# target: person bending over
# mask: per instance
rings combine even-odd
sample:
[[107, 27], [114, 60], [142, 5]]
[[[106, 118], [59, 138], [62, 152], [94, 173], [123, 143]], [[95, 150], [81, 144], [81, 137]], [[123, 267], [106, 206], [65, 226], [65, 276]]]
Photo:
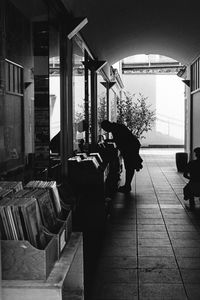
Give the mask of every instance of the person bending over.
[[141, 146], [139, 141], [137, 137], [134, 135], [132, 133], [125, 125], [113, 122], [107, 121], [109, 120], [104, 120], [101, 124], [102, 129], [107, 132], [111, 132], [113, 137], [113, 141], [115, 142], [117, 147], [120, 151], [124, 161], [125, 171], [126, 169], [125, 180], [125, 185], [120, 187], [118, 191], [121, 192], [125, 193], [131, 191], [131, 184], [135, 171], [139, 171], [142, 167], [142, 160], [139, 154], [140, 146]]

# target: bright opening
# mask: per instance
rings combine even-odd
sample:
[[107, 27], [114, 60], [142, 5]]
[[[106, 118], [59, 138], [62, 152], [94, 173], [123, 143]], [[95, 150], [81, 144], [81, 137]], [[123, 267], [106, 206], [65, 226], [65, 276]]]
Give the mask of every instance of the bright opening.
[[149, 54], [150, 55], [141, 54], [128, 57], [120, 61], [113, 65], [113, 68], [116, 68], [121, 76], [124, 86], [124, 90], [132, 94], [135, 94], [135, 98], [139, 97], [140, 94], [147, 98], [148, 103], [155, 112], [155, 120], [151, 130], [144, 134], [145, 138], [140, 139], [142, 146], [150, 146], [183, 147], [184, 143], [185, 129], [184, 122], [185, 124], [185, 102], [184, 100], [185, 86], [181, 78], [177, 76], [178, 71], [183, 67], [180, 63], [170, 58], [165, 56]]

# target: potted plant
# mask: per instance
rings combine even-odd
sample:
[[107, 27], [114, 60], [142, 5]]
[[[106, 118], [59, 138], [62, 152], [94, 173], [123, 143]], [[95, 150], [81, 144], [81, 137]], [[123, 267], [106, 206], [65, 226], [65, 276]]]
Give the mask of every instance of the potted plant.
[[139, 97], [136, 98], [135, 94], [132, 95], [128, 92], [124, 92], [124, 96], [126, 96], [122, 99], [118, 99], [117, 104], [117, 122], [126, 125], [138, 139], [140, 139], [145, 138], [144, 133], [147, 132], [152, 129], [153, 124], [156, 118], [155, 115], [155, 111], [151, 109], [151, 105], [147, 103], [147, 101], [148, 97], [144, 97], [140, 92]]

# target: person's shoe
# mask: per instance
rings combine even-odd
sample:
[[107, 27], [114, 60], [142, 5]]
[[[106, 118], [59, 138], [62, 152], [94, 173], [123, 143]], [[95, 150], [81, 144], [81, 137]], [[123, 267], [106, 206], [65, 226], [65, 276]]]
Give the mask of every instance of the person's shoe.
[[124, 185], [124, 186], [119, 187], [118, 192], [125, 193], [129, 193], [131, 191], [131, 187], [128, 187]]

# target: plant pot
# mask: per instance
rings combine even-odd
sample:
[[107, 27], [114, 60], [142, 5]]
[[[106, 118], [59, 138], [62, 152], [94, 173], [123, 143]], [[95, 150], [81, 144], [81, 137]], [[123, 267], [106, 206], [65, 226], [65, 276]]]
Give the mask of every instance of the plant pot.
[[185, 167], [186, 167], [188, 160], [188, 153], [182, 152], [178, 152], [180, 153], [176, 153], [176, 164], [178, 172], [184, 172]]

